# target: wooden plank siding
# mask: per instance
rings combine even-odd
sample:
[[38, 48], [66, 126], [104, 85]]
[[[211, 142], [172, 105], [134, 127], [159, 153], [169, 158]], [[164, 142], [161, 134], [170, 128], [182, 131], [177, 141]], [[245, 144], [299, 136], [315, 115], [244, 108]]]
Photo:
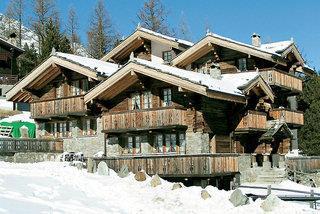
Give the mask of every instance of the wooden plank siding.
[[240, 155], [236, 154], [198, 154], [196, 155], [162, 155], [140, 156], [119, 157], [113, 158], [96, 158], [95, 160], [96, 162], [105, 161], [110, 168], [117, 172], [119, 172], [122, 166], [126, 165], [131, 172], [136, 173], [141, 170], [145, 170], [148, 175], [152, 175], [157, 174], [163, 177], [200, 177], [207, 176], [211, 177], [223, 174], [230, 174], [235, 173], [239, 171], [239, 159], [238, 161]]
[[303, 112], [289, 110], [287, 109], [274, 109], [270, 112], [270, 116], [274, 118], [275, 119], [281, 119], [282, 116], [286, 123], [290, 124], [299, 125], [303, 125], [304, 123], [304, 117]]
[[142, 110], [130, 111], [115, 113], [106, 113], [102, 116], [103, 126], [103, 130], [115, 130], [120, 129], [118, 130], [131, 129], [147, 129], [168, 126], [173, 126], [178, 125], [187, 126], [186, 119], [186, 110], [173, 108], [164, 108], [166, 109], [150, 110]]
[[288, 167], [292, 170], [294, 170], [306, 173], [319, 172], [320, 170], [320, 156], [306, 156], [304, 157], [290, 157], [286, 159], [286, 163]]
[[4, 138], [0, 138], [0, 154], [3, 153], [7, 154], [7, 153], [28, 152], [55, 152], [59, 153], [63, 152], [63, 141], [58, 139], [24, 139]]
[[78, 96], [63, 98], [57, 98], [52, 100], [42, 101], [38, 101], [32, 102], [30, 106], [31, 108], [31, 117], [34, 118], [44, 117], [69, 115], [86, 112], [87, 109], [85, 104], [84, 103], [83, 98], [83, 94], [82, 96]]
[[265, 113], [253, 111], [248, 111], [246, 115], [245, 116], [241, 118], [240, 122], [237, 127], [236, 130], [236, 131], [245, 130], [262, 130], [266, 129], [267, 118]]
[[285, 72], [275, 69], [263, 69], [259, 70], [261, 75], [268, 84], [272, 86], [278, 86], [283, 87], [290, 90], [294, 90], [300, 92], [302, 92], [302, 80], [299, 78], [295, 76]]
[[0, 84], [9, 85], [13, 85], [18, 82], [18, 75], [2, 74], [0, 74]]

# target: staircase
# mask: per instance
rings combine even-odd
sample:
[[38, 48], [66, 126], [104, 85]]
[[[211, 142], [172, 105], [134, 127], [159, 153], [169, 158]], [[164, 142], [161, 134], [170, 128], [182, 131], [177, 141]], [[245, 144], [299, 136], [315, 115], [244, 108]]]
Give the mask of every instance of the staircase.
[[276, 184], [281, 182], [286, 179], [286, 173], [285, 168], [270, 168], [268, 169], [260, 167], [262, 168], [256, 171], [258, 171], [257, 175], [258, 174], [257, 178], [255, 182], [257, 183], [270, 184]]

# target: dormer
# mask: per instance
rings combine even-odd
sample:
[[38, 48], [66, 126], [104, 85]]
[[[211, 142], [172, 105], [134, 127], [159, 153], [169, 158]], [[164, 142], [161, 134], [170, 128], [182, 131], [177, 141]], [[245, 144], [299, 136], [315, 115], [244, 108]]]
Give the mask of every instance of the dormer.
[[193, 43], [185, 40], [183, 40], [165, 35], [138, 26], [135, 32], [129, 36], [125, 39], [117, 46], [103, 57], [101, 60], [121, 64], [125, 64], [129, 59], [132, 52], [134, 57], [146, 60], [165, 64], [169, 64], [173, 58], [193, 45]]

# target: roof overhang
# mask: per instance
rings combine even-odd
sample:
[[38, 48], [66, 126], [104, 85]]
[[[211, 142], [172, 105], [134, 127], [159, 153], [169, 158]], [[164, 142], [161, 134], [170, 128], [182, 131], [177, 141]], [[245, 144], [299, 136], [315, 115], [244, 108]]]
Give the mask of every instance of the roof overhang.
[[54, 79], [61, 74], [61, 70], [59, 66], [66, 68], [95, 80], [99, 80], [96, 74], [97, 73], [87, 68], [58, 57], [56, 56], [51, 56], [41, 64], [30, 73], [21, 80], [12, 88], [7, 92], [6, 96], [7, 100], [17, 102], [27, 102], [31, 101], [32, 97], [31, 91], [40, 89], [46, 85]]
[[260, 50], [257, 48], [244, 44], [220, 37], [212, 35], [208, 35], [193, 46], [182, 53], [172, 60], [172, 65], [179, 67], [185, 67], [203, 56], [212, 50], [214, 45], [215, 45], [227, 48], [260, 58], [282, 65], [286, 65], [285, 61], [281, 60], [280, 56], [266, 51]]
[[294, 43], [293, 43], [286, 48], [286, 49], [281, 52], [281, 55], [284, 59], [289, 53], [293, 53], [298, 62], [303, 66], [304, 66], [304, 60], [298, 49]]
[[274, 102], [274, 98], [275, 96], [271, 88], [267, 82], [259, 75], [259, 76], [246, 84], [240, 87], [239, 89], [241, 89], [244, 94], [248, 94], [252, 91], [257, 94], [258, 94], [257, 89], [258, 89], [262, 90], [269, 99], [273, 102]]
[[163, 37], [152, 34], [138, 29], [118, 45], [103, 57], [102, 56], [101, 60], [106, 61], [116, 61], [117, 59], [129, 56], [131, 52], [132, 52], [136, 49], [144, 44], [145, 40], [154, 41], [164, 44], [177, 49], [181, 49], [182, 48], [179, 42], [167, 39]]
[[132, 60], [114, 74], [86, 94], [84, 98], [84, 102], [87, 103], [94, 100], [109, 100], [113, 98], [128, 88], [133, 84], [139, 81], [138, 75], [140, 74], [146, 76], [174, 85], [185, 91], [188, 91], [196, 93], [212, 98], [234, 102], [241, 103], [246, 103], [246, 99], [245, 96], [223, 93], [224, 92], [210, 90], [205, 86], [195, 83], [177, 76], [160, 71], [154, 68], [143, 65], [133, 61]]
[[19, 55], [23, 53], [24, 51], [23, 49], [5, 40], [1, 38], [0, 39], [0, 44], [1, 44], [5, 46], [9, 49], [13, 48], [11, 49], [15, 50], [15, 52], [19, 53]]

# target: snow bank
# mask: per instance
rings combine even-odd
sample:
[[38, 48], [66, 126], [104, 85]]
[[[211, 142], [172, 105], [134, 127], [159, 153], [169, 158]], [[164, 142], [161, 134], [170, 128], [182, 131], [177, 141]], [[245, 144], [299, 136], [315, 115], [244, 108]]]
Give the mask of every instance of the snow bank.
[[13, 110], [13, 102], [5, 100], [6, 99], [0, 99], [0, 109], [7, 110]]
[[[201, 199], [201, 187], [186, 187], [174, 190], [171, 190], [173, 184], [164, 180], [160, 180], [162, 184], [156, 187], [151, 187], [150, 182], [151, 179], [148, 175], [146, 181], [141, 182], [137, 182], [132, 173], [127, 178], [119, 178], [113, 170], [110, 176], [102, 176], [95, 174], [90, 174], [83, 170], [68, 166], [68, 163], [54, 162], [45, 162], [33, 164], [17, 164], [0, 162], [0, 212], [17, 213], [55, 213], [170, 213], [260, 213], [264, 213], [260, 207], [262, 200], [253, 201], [248, 205], [235, 208], [229, 201], [231, 191], [223, 191], [209, 185], [206, 189], [212, 197], [206, 200]], [[302, 205], [282, 201], [274, 210], [274, 213], [294, 213], [313, 212], [310, 209]]]
[[11, 116], [7, 118], [1, 119], [0, 122], [13, 122], [17, 121], [26, 122], [35, 123], [35, 121], [34, 120], [29, 117], [31, 117], [31, 113], [29, 112], [23, 112], [23, 113]]

